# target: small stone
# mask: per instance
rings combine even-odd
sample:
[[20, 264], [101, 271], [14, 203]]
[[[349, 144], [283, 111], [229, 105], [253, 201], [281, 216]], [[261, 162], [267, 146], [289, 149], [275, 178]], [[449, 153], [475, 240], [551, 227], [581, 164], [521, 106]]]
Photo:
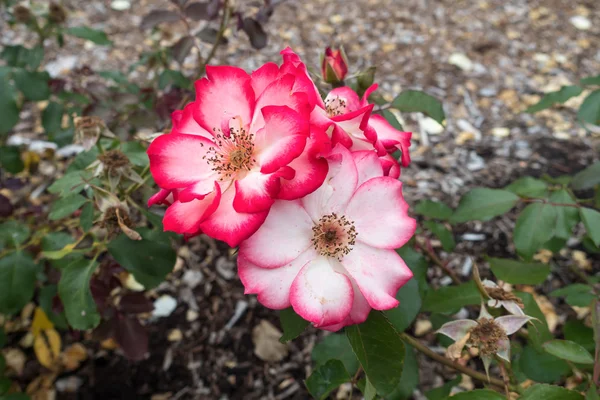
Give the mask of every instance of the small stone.
[[182, 281], [188, 286], [192, 289], [196, 287], [202, 282], [204, 277], [202, 272], [198, 270], [186, 270], [184, 274], [183, 273]]
[[131, 6], [130, 2], [126, 0], [115, 0], [111, 2], [111, 7], [113, 10], [120, 11], [128, 10]]
[[458, 145], [463, 145], [468, 142], [471, 141], [475, 140], [475, 134], [471, 132], [466, 131], [462, 131], [458, 136], [454, 142]]
[[510, 136], [510, 129], [505, 127], [496, 127], [491, 130], [492, 135], [499, 138], [505, 138], [509, 136]]
[[430, 320], [424, 320], [420, 319], [415, 322], [415, 327], [414, 332], [415, 336], [420, 337], [424, 335], [429, 332], [432, 328], [432, 324]]
[[448, 62], [451, 64], [457, 67], [466, 72], [469, 72], [473, 70], [474, 66], [474, 64], [465, 54], [461, 53], [454, 53], [449, 57]]
[[591, 262], [587, 257], [585, 252], [578, 250], [574, 250], [573, 249], [572, 254], [573, 259], [579, 268], [584, 270], [591, 271], [592, 271], [592, 266]]
[[128, 273], [125, 279], [125, 280], [124, 284], [127, 289], [138, 292], [143, 291], [145, 290], [144, 286], [137, 281], [134, 276], [135, 275]]
[[580, 30], [588, 30], [590, 29], [592, 25], [590, 20], [586, 17], [584, 16], [578, 15], [570, 18], [570, 21], [572, 25], [576, 28]]
[[444, 128], [443, 126], [433, 119], [429, 117], [425, 117], [421, 119], [420, 118], [419, 123], [420, 129], [428, 134], [433, 135], [437, 135], [443, 132]]
[[55, 382], [55, 386], [58, 392], [76, 393], [83, 383], [83, 379], [73, 375], [60, 379]]
[[152, 313], [152, 317], [157, 318], [170, 316], [177, 307], [177, 303], [176, 299], [171, 296], [167, 295], [163, 295], [157, 299], [154, 303], [154, 309]]
[[332, 15], [329, 19], [332, 24], [337, 25], [343, 22], [344, 20], [344, 19], [343, 15], [339, 14]]
[[282, 334], [273, 324], [266, 320], [261, 320], [259, 325], [255, 326], [252, 332], [252, 340], [254, 344], [254, 354], [261, 360], [269, 362], [278, 362], [288, 355], [289, 350], [287, 345], [278, 341]]
[[482, 169], [485, 168], [486, 164], [484, 159], [475, 152], [471, 151], [468, 158], [467, 164], [466, 166], [468, 170], [473, 171], [477, 171]]
[[186, 313], [186, 319], [188, 322], [192, 322], [198, 319], [199, 315], [200, 314], [196, 311], [189, 309]]
[[178, 342], [182, 340], [183, 338], [183, 334], [181, 330], [179, 329], [172, 329], [168, 334], [167, 339], [171, 342]]

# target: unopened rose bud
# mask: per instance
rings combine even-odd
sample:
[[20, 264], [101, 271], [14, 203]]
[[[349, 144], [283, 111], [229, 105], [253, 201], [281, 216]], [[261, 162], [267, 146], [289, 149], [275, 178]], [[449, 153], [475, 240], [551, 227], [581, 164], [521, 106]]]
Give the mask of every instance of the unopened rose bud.
[[65, 10], [60, 4], [52, 2], [49, 7], [49, 19], [53, 22], [57, 24], [60, 24], [66, 21], [67, 15]]
[[338, 50], [333, 50], [328, 47], [325, 51], [322, 61], [322, 76], [325, 82], [335, 84], [343, 82], [348, 72], [348, 63], [343, 48]]
[[22, 23], [27, 23], [31, 21], [33, 17], [33, 16], [29, 8], [25, 6], [21, 5], [16, 5], [13, 9], [13, 14], [16, 21]]

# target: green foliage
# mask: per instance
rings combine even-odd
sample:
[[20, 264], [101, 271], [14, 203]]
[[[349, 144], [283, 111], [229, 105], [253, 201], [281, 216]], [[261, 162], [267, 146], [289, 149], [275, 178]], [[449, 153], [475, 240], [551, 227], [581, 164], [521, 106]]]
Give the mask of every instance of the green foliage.
[[396, 117], [391, 111], [387, 110], [383, 110], [382, 113], [383, 116], [391, 126], [401, 131], [405, 130], [404, 129], [403, 127]]
[[582, 346], [572, 341], [555, 339], [544, 343], [543, 347], [546, 352], [564, 360], [580, 364], [594, 364], [594, 359], [590, 353]]
[[192, 82], [181, 73], [181, 72], [173, 70], [165, 69], [159, 76], [158, 85], [160, 89], [165, 89], [167, 86], [172, 85], [183, 89], [190, 88]]
[[420, 112], [432, 118], [442, 125], [445, 119], [445, 114], [443, 108], [442, 103], [434, 97], [421, 91], [411, 90], [406, 90], [399, 94], [392, 102], [392, 106], [402, 112]]
[[406, 344], [405, 347], [405, 360], [401, 378], [399, 383], [396, 388], [391, 393], [386, 396], [386, 399], [391, 400], [407, 400], [412, 398], [413, 391], [416, 389], [419, 383], [419, 367], [414, 348]]
[[39, 269], [30, 254], [22, 251], [16, 251], [0, 258], [0, 314], [12, 314], [17, 313], [32, 299], [34, 292], [36, 280], [36, 275]]
[[15, 146], [5, 146], [0, 148], [0, 166], [5, 169], [8, 173], [16, 174], [20, 172], [24, 169], [24, 164], [21, 157], [21, 153], [19, 147]]
[[537, 350], [532, 346], [525, 346], [519, 360], [519, 365], [522, 372], [529, 378], [537, 382], [548, 383], [553, 383], [558, 381], [571, 371], [570, 365], [564, 361], [544, 351]]
[[42, 125], [47, 134], [52, 134], [57, 133], [61, 128], [62, 119], [64, 108], [62, 104], [52, 101], [48, 105], [44, 110], [42, 114]]
[[579, 120], [583, 123], [594, 125], [600, 125], [600, 90], [595, 90], [588, 96], [584, 100], [579, 109], [577, 116]]
[[540, 399], [547, 400], [584, 400], [584, 396], [575, 391], [569, 390], [562, 387], [541, 384], [537, 384], [525, 390], [519, 400], [536, 400]]
[[399, 335], [382, 312], [372, 311], [367, 320], [363, 324], [346, 327], [346, 333], [351, 345], [369, 380], [376, 389], [378, 394], [384, 396], [394, 390], [400, 381], [404, 365], [405, 347]]
[[458, 223], [476, 220], [486, 221], [503, 214], [507, 212], [515, 206], [519, 200], [519, 197], [510, 191], [496, 189], [482, 188], [475, 188], [470, 191], [461, 198], [459, 205], [450, 219], [451, 222]]
[[49, 99], [51, 93], [48, 82], [50, 78], [49, 74], [46, 72], [29, 71], [22, 69], [15, 71], [14, 78], [16, 86], [23, 94], [27, 100], [38, 101]]
[[73, 36], [91, 41], [99, 45], [111, 45], [112, 43], [104, 32], [87, 27], [80, 26], [82, 27], [72, 27], [65, 30], [65, 34], [66, 33]]
[[451, 391], [453, 387], [458, 385], [462, 379], [460, 375], [454, 379], [437, 388], [431, 390], [425, 393], [428, 400], [444, 400], [449, 396]]
[[17, 93], [13, 84], [0, 74], [0, 135], [6, 134], [16, 125], [19, 120], [19, 109], [17, 105]]
[[456, 312], [461, 308], [468, 305], [477, 305], [481, 303], [481, 297], [474, 282], [472, 281], [460, 285], [443, 287], [436, 290], [430, 290], [424, 300], [423, 305], [423, 311], [442, 313], [452, 313]]
[[151, 230], [146, 228], [141, 228], [136, 231], [142, 236], [142, 240], [136, 241], [131, 239], [124, 234], [122, 234], [108, 244], [108, 250], [118, 263], [124, 268], [134, 275], [135, 279], [147, 289], [153, 288], [159, 285], [165, 278], [168, 273], [172, 271], [176, 261], [176, 254], [171, 246], [168, 234]]
[[100, 323], [100, 318], [90, 288], [90, 280], [98, 265], [95, 260], [77, 259], [67, 266], [62, 272], [61, 278], [58, 287], [58, 293], [64, 305], [65, 313], [67, 319], [69, 323], [74, 329], [85, 330], [96, 327]]
[[580, 210], [580, 215], [588, 234], [590, 238], [596, 246], [600, 246], [600, 212], [590, 208], [582, 207]]
[[83, 196], [79, 194], [72, 194], [65, 197], [61, 198], [52, 204], [51, 210], [49, 216], [49, 220], [56, 220], [64, 218], [70, 215], [83, 206], [89, 200]]
[[0, 248], [5, 247], [3, 246], [15, 247], [21, 244], [27, 240], [30, 235], [30, 231], [29, 226], [25, 224], [14, 220], [10, 220], [1, 224], [0, 225]]
[[505, 189], [514, 193], [521, 197], [538, 198], [543, 198], [547, 197], [548, 193], [548, 185], [546, 182], [530, 177], [522, 177], [513, 182], [505, 188]]
[[19, 45], [14, 46], [6, 45], [0, 54], [0, 58], [6, 61], [6, 64], [11, 67], [22, 68], [26, 68], [30, 70], [36, 70], [40, 65], [44, 56], [44, 51], [43, 47], [39, 46], [29, 49]]
[[569, 340], [579, 344], [583, 347], [588, 351], [593, 352], [595, 351], [595, 346], [593, 334], [593, 329], [587, 326], [583, 322], [576, 320], [568, 320], [563, 327], [563, 333], [566, 340]]
[[523, 310], [525, 314], [536, 319], [530, 321], [530, 325], [533, 325], [531, 329], [528, 329], [529, 336], [528, 339], [531, 344], [541, 351], [541, 344], [553, 338], [553, 337], [549, 330], [545, 317], [532, 295], [528, 293], [515, 292], [515, 293], [522, 301], [524, 306]]
[[296, 314], [292, 307], [285, 309], [280, 311], [280, 322], [283, 330], [283, 334], [281, 338], [280, 337], [280, 342], [284, 343], [296, 338], [303, 332], [310, 323], [302, 318]]
[[556, 297], [565, 297], [566, 303], [572, 306], [585, 307], [589, 306], [592, 300], [597, 297], [593, 294], [593, 289], [591, 286], [584, 284], [572, 284], [556, 290], [550, 293], [551, 296]]
[[424, 221], [423, 224], [424, 227], [432, 232], [440, 241], [445, 252], [452, 252], [456, 245], [455, 240], [453, 234], [447, 227], [440, 223], [433, 221]]
[[316, 368], [311, 375], [305, 382], [308, 390], [313, 397], [317, 399], [323, 400], [327, 398], [330, 392], [342, 384], [350, 380], [350, 377], [342, 362], [336, 359], [333, 359], [328, 361], [324, 364]]
[[514, 241], [517, 252], [526, 259], [530, 259], [542, 246], [545, 243], [553, 237], [556, 225], [557, 215], [556, 207], [542, 203], [534, 203], [529, 205], [522, 211], [517, 220], [514, 232]]
[[316, 367], [323, 365], [329, 360], [334, 359], [341, 361], [343, 363], [345, 368], [351, 375], [355, 374], [359, 367], [359, 363], [358, 360], [353, 352], [347, 337], [342, 334], [332, 334], [323, 338], [314, 348], [311, 354]]
[[[572, 235], [572, 230], [579, 221], [579, 213], [576, 207], [560, 206], [556, 208], [557, 218], [555, 232], [555, 236], [564, 239], [569, 239]], [[576, 204], [576, 202], [566, 189], [562, 189], [552, 193], [549, 199], [550, 202], [560, 204]]]
[[399, 332], [406, 330], [412, 323], [420, 311], [422, 301], [419, 291], [418, 283], [415, 279], [411, 279], [398, 291], [396, 298], [400, 303], [397, 307], [386, 311], [384, 313], [395, 329]]
[[560, 90], [546, 94], [538, 103], [526, 109], [526, 112], [530, 113], [534, 113], [551, 107], [557, 104], [563, 104], [569, 100], [570, 98], [578, 96], [582, 93], [582, 88], [578, 86], [563, 86]]
[[600, 183], [600, 160], [576, 174], [571, 182], [571, 187], [576, 190], [583, 190], [592, 188]]
[[451, 217], [453, 212], [451, 208], [445, 204], [441, 202], [425, 199], [416, 204], [413, 210], [415, 213], [426, 217], [443, 220], [447, 220]]
[[484, 389], [479, 389], [470, 391], [459, 393], [446, 399], [453, 400], [505, 400], [506, 398], [502, 395], [492, 390]]
[[516, 284], [528, 284], [533, 285], [541, 283], [547, 278], [550, 273], [550, 266], [546, 264], [531, 262], [523, 262], [509, 259], [491, 258], [489, 260], [491, 270], [497, 278], [509, 283]]

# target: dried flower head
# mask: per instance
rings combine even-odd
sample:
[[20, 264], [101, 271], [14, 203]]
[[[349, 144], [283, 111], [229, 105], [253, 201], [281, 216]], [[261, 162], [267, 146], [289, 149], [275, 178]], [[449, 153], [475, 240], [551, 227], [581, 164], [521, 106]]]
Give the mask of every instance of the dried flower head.
[[115, 196], [109, 193], [104, 193], [99, 190], [95, 192], [96, 202], [98, 207], [102, 213], [101, 221], [101, 225], [107, 232], [109, 238], [113, 237], [121, 231], [127, 235], [131, 240], [141, 240], [141, 235], [130, 227], [134, 225], [129, 214], [129, 210], [126, 203], [122, 202]]
[[97, 142], [103, 132], [106, 136], [115, 136], [110, 133], [110, 135], [106, 135], [109, 132], [104, 122], [101, 118], [94, 116], [87, 116], [83, 117], [74, 117], [75, 133], [75, 137], [76, 143], [81, 144], [86, 150], [90, 150]]
[[57, 24], [60, 24], [66, 21], [67, 15], [66, 11], [65, 10], [60, 4], [53, 2], [49, 4], [49, 19], [53, 22]]
[[513, 315], [525, 315], [523, 311], [524, 305], [521, 299], [519, 298], [511, 292], [505, 290], [492, 281], [486, 279], [482, 283], [486, 291], [490, 298], [488, 301], [488, 307], [497, 308], [503, 307]]
[[22, 23], [27, 23], [31, 21], [33, 17], [33, 15], [28, 7], [27, 7], [23, 5], [16, 5], [13, 9], [13, 14], [16, 21]]
[[111, 192], [114, 192], [122, 177], [127, 178], [133, 182], [143, 184], [144, 180], [132, 168], [128, 157], [120, 150], [114, 149], [101, 154], [97, 157], [99, 158], [87, 167], [94, 170], [94, 176], [97, 177], [101, 175], [105, 172], [108, 179]]

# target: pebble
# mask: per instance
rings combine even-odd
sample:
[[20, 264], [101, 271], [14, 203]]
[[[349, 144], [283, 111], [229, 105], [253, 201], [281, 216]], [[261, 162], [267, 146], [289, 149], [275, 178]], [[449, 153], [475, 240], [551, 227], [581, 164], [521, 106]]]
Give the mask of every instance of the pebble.
[[419, 120], [419, 125], [421, 130], [424, 131], [428, 134], [433, 135], [437, 135], [444, 131], [444, 127], [435, 120], [429, 117], [424, 117]]
[[498, 92], [496, 88], [492, 87], [487, 87], [479, 90], [479, 94], [484, 97], [491, 97], [496, 96]]
[[572, 25], [576, 28], [580, 30], [588, 30], [590, 29], [592, 25], [590, 20], [586, 17], [579, 15], [570, 18], [570, 21]]
[[471, 151], [469, 154], [467, 164], [466, 166], [468, 170], [473, 171], [477, 171], [482, 169], [485, 168], [486, 164], [484, 159], [475, 152]]
[[111, 7], [113, 10], [120, 11], [128, 10], [131, 6], [130, 2], [126, 0], [115, 0], [111, 2]]
[[186, 270], [184, 274], [183, 273], [182, 281], [188, 286], [193, 289], [197, 286], [202, 282], [204, 277], [202, 272], [198, 270]]
[[448, 62], [451, 64], [457, 67], [466, 72], [469, 72], [473, 70], [474, 66], [474, 64], [465, 54], [461, 53], [454, 53], [449, 57]]
[[471, 241], [482, 241], [486, 239], [486, 235], [481, 233], [466, 233], [461, 236], [462, 240]]
[[532, 154], [532, 150], [530, 149], [529, 144], [527, 141], [521, 140], [519, 140], [515, 142], [516, 151], [515, 149], [514, 155], [516, 158], [524, 160], [529, 159]]
[[170, 316], [177, 307], [177, 300], [169, 295], [163, 295], [157, 299], [154, 303], [154, 309], [152, 313], [152, 317], [157, 318]]
[[78, 65], [79, 61], [79, 57], [74, 55], [68, 56], [61, 56], [55, 60], [47, 63], [45, 69], [53, 79], [60, 76], [68, 75], [70, 71], [74, 69]]
[[183, 338], [183, 334], [181, 330], [179, 329], [174, 329], [169, 332], [167, 337], [168, 341], [173, 342], [178, 342], [182, 340]]
[[501, 138], [505, 138], [509, 136], [510, 136], [510, 129], [505, 127], [496, 127], [491, 130], [491, 134], [496, 137]]
[[76, 393], [80, 387], [83, 383], [82, 379], [74, 375], [65, 378], [59, 379], [55, 382], [55, 386], [57, 391], [61, 392]]

